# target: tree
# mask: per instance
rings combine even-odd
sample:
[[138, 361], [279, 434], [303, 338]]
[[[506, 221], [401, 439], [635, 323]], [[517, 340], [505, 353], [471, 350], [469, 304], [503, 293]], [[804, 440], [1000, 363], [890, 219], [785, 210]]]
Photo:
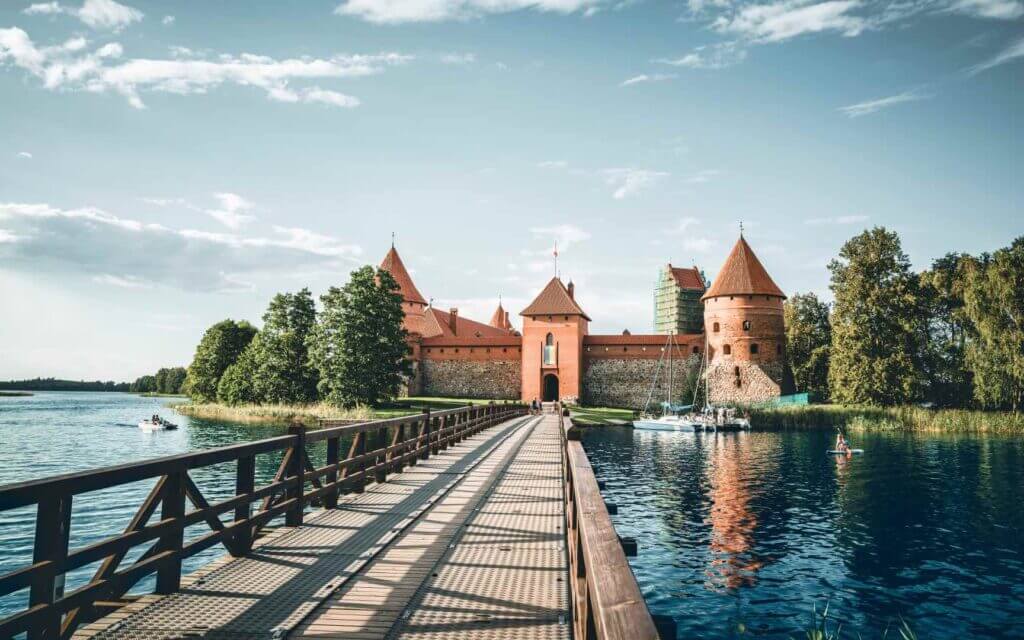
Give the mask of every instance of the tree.
[[828, 377], [832, 335], [828, 304], [822, 301], [813, 293], [794, 295], [785, 302], [784, 311], [787, 351], [797, 391], [811, 393], [818, 399], [823, 400], [828, 398]]
[[398, 284], [387, 271], [366, 266], [353, 272], [349, 281], [342, 289], [332, 287], [321, 299], [323, 309], [310, 336], [309, 345], [310, 360], [319, 373], [319, 390], [322, 397], [333, 404], [349, 407], [361, 404], [374, 404], [383, 399], [396, 397], [405, 376], [410, 375], [411, 367], [408, 357], [407, 332], [401, 327], [404, 316]]
[[839, 258], [830, 262], [831, 288], [835, 297], [832, 318], [832, 342], [829, 372], [829, 387], [832, 400], [841, 403], [862, 403], [876, 405], [890, 405], [911, 402], [921, 397], [923, 387], [922, 360], [923, 313], [917, 275], [911, 271], [909, 259], [902, 249], [898, 235], [880, 226], [851, 238], [841, 249]]
[[933, 262], [931, 269], [924, 272], [920, 276], [922, 300], [926, 315], [924, 372], [927, 380], [927, 398], [938, 406], [965, 406], [970, 404], [972, 399], [972, 387], [971, 374], [965, 363], [967, 343], [975, 336], [974, 328], [964, 309], [963, 290], [963, 266], [970, 256], [963, 254], [949, 253]]
[[261, 402], [256, 390], [257, 360], [257, 354], [261, 351], [262, 333], [257, 333], [236, 361], [227, 368], [221, 377], [217, 389], [217, 399], [220, 403], [233, 406], [243, 404], [255, 404]]
[[156, 391], [157, 385], [155, 376], [149, 375], [138, 377], [130, 386], [129, 391], [135, 393], [151, 393]]
[[1019, 411], [1024, 400], [1024, 237], [1019, 237], [1008, 247], [995, 252], [991, 257], [983, 256], [979, 259], [969, 258], [963, 262], [963, 290], [964, 310], [977, 332], [977, 337], [968, 343], [965, 353], [965, 360], [973, 376], [974, 397], [986, 408], [1008, 408], [1015, 412]]
[[246, 321], [236, 321], [228, 319], [213, 325], [206, 331], [198, 346], [192, 362], [188, 369], [186, 384], [190, 396], [197, 402], [210, 402], [216, 399], [217, 387], [225, 370], [237, 360], [239, 356], [256, 334], [256, 329]]
[[256, 368], [254, 381], [259, 401], [270, 403], [307, 403], [317, 400], [317, 372], [310, 363], [308, 349], [309, 336], [316, 322], [315, 304], [309, 290], [305, 288], [294, 294], [277, 294], [270, 303], [267, 312], [263, 315], [264, 324], [258, 345], [258, 352], [254, 354]]

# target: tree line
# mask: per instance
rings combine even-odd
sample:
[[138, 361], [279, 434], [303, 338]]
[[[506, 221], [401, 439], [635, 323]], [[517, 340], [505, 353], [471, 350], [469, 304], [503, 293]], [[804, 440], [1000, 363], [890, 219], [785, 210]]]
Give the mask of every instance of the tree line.
[[185, 393], [184, 385], [187, 372], [185, 367], [160, 368], [155, 375], [144, 375], [132, 382], [129, 391], [136, 393], [154, 393], [176, 395]]
[[224, 320], [209, 327], [198, 345], [184, 381], [185, 392], [196, 402], [230, 404], [305, 404], [322, 401], [338, 406], [372, 405], [397, 396], [405, 377], [411, 372], [407, 334], [402, 327], [404, 315], [398, 284], [388, 271], [367, 266], [354, 271], [343, 288], [332, 287], [320, 298], [321, 308], [318, 312], [309, 289], [274, 295], [262, 319], [264, 324], [259, 330], [247, 321]]
[[130, 385], [126, 382], [102, 381], [79, 381], [50, 378], [37, 378], [33, 379], [0, 381], [0, 390], [45, 391], [117, 391], [124, 392], [129, 390]]
[[849, 239], [829, 266], [834, 301], [830, 306], [812, 293], [794, 295], [784, 305], [789, 360], [798, 391], [810, 392], [818, 399], [839, 403], [884, 406], [919, 403], [943, 407], [1020, 410], [1024, 401], [1024, 236], [990, 254], [948, 253], [921, 273], [915, 273], [896, 233], [879, 226]]

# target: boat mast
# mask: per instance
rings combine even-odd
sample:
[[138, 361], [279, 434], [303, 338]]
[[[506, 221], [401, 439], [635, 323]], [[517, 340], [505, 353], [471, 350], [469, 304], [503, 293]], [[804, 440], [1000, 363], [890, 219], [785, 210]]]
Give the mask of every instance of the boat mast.
[[669, 376], [668, 395], [667, 399], [669, 412], [671, 411], [672, 405], [673, 370], [673, 355], [672, 351], [674, 342], [674, 330], [670, 330], [669, 334], [669, 338], [667, 342], [667, 346], [669, 350]]

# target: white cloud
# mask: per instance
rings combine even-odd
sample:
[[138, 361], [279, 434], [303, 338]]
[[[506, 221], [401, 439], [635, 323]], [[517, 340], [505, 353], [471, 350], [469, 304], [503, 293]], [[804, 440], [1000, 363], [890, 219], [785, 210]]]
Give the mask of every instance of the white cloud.
[[172, 93], [184, 95], [205, 93], [224, 84], [256, 87], [264, 90], [271, 101], [320, 103], [343, 107], [358, 106], [357, 98], [318, 87], [292, 88], [289, 83], [298, 80], [354, 78], [378, 74], [386, 67], [406, 63], [412, 57], [394, 53], [367, 55], [337, 55], [326, 59], [305, 57], [280, 60], [247, 53], [236, 55], [223, 54], [214, 58], [194, 59], [130, 59], [120, 63], [112, 63], [124, 53], [119, 43], [109, 43], [91, 53], [74, 54], [64, 47], [36, 47], [25, 31], [15, 27], [0, 30], [0, 63], [12, 64], [39, 78], [45, 88], [100, 93], [113, 92], [124, 96], [134, 108], [146, 107], [140, 94], [145, 91]]
[[838, 111], [851, 118], [861, 117], [899, 104], [927, 99], [932, 96], [912, 91], [908, 91], [899, 94], [846, 106], [838, 108]]
[[698, 253], [708, 253], [717, 244], [712, 240], [706, 237], [691, 237], [689, 238], [685, 238], [682, 244], [684, 249]]
[[5, 242], [0, 243], [0, 261], [8, 268], [32, 272], [81, 273], [111, 286], [166, 286], [197, 291], [235, 291], [252, 289], [249, 276], [257, 274], [281, 274], [314, 268], [337, 270], [346, 267], [362, 252], [359, 247], [306, 229], [275, 227], [269, 237], [207, 232], [190, 229], [173, 229], [163, 225], [123, 218], [96, 208], [63, 209], [40, 203], [0, 203], [0, 218], [3, 222]]
[[162, 25], [167, 26], [174, 24], [176, 20], [175, 16], [171, 15], [166, 15], [162, 18], [161, 23]]
[[[562, 224], [546, 227], [530, 227], [530, 232], [539, 238], [548, 238], [553, 244], [557, 244], [559, 253], [566, 251], [578, 243], [590, 239], [591, 235], [588, 231], [571, 224]], [[535, 252], [526, 252], [531, 255], [551, 255], [551, 249], [543, 249]], [[528, 269], [541, 265], [546, 269], [548, 264], [536, 262], [527, 265]]]
[[561, 160], [555, 161], [544, 161], [537, 163], [537, 167], [544, 169], [564, 169], [568, 168], [568, 162]]
[[466, 65], [474, 63], [476, 61], [476, 57], [475, 53], [470, 52], [468, 53], [445, 53], [440, 56], [440, 60], [443, 64], [456, 65]]
[[682, 217], [673, 232], [679, 234], [684, 234], [692, 227], [700, 223], [700, 219], [693, 217]]
[[1024, 15], [1024, 3], [1019, 0], [958, 0], [949, 7], [950, 11], [981, 18], [1008, 20], [1014, 20]]
[[1019, 58], [1024, 57], [1024, 36], [1004, 49], [995, 56], [990, 59], [971, 68], [968, 72], [972, 75], [979, 73], [1000, 65], [1010, 62]]
[[694, 69], [722, 69], [740, 63], [746, 58], [747, 52], [738, 42], [732, 41], [696, 47], [689, 53], [677, 58], [661, 58], [653, 60], [653, 62], [679, 67], [684, 67]]
[[852, 11], [862, 6], [861, 0], [827, 0], [823, 2], [809, 3], [805, 0], [781, 0], [773, 3], [744, 5], [730, 15], [720, 16], [712, 22], [712, 28], [723, 33], [732, 33], [757, 42], [778, 42], [805, 34], [834, 31], [846, 36], [857, 36], [868, 27], [868, 22], [861, 16], [853, 15]]
[[66, 14], [76, 17], [88, 26], [94, 29], [105, 29], [117, 31], [134, 22], [141, 21], [144, 16], [142, 12], [136, 9], [111, 0], [86, 0], [80, 8], [66, 6], [56, 2], [34, 3], [22, 11], [28, 15], [45, 15]]
[[9, 243], [14, 243], [20, 241], [21, 237], [8, 230], [0, 228], [0, 244]]
[[625, 87], [637, 84], [659, 82], [671, 80], [677, 77], [675, 74], [639, 74], [641, 75], [634, 76], [622, 82], [619, 86]]
[[701, 184], [706, 183], [715, 177], [721, 174], [721, 171], [713, 169], [707, 169], [698, 171], [688, 176], [685, 180], [686, 183], [691, 184]]
[[869, 219], [869, 216], [863, 215], [844, 215], [846, 216], [831, 217], [813, 218], [805, 220], [805, 224], [812, 225], [846, 225], [857, 224], [865, 222]]
[[20, 158], [28, 159], [32, 159], [33, 157], [32, 153], [25, 151], [21, 151], [16, 154]]
[[433, 22], [449, 20], [466, 20], [489, 14], [504, 14], [527, 9], [564, 14], [583, 12], [601, 5], [603, 0], [347, 0], [334, 9], [336, 14], [357, 17], [369, 22], [383, 24], [395, 24], [413, 22]]
[[607, 183], [615, 187], [612, 198], [619, 199], [624, 199], [640, 191], [650, 187], [661, 179], [669, 175], [667, 172], [663, 172], [632, 168], [612, 168], [602, 171]]
[[211, 209], [204, 211], [209, 215], [231, 229], [237, 229], [255, 218], [245, 213], [253, 208], [253, 204], [237, 194], [226, 192], [213, 194], [220, 203], [220, 209]]

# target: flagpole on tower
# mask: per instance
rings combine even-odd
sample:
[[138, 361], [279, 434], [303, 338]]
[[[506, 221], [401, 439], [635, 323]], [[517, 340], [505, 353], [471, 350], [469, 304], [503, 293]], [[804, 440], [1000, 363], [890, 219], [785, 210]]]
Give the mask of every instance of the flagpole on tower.
[[557, 240], [554, 244], [553, 256], [554, 258], [555, 278], [559, 277], [558, 264], [558, 255]]

